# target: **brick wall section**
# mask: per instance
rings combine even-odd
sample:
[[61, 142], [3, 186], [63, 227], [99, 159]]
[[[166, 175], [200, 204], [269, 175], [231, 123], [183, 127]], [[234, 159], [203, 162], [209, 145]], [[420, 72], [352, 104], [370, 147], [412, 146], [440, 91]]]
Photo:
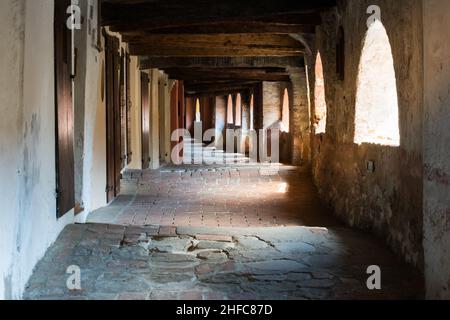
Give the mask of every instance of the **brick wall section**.
[[273, 125], [281, 119], [281, 98], [280, 94], [281, 90], [281, 84], [278, 82], [263, 82], [263, 125], [264, 129], [265, 129]]
[[289, 70], [292, 86], [292, 97], [290, 100], [290, 131], [292, 138], [292, 164], [297, 165], [304, 165], [309, 164], [310, 160], [310, 109], [308, 101], [307, 80], [305, 68], [289, 68]]

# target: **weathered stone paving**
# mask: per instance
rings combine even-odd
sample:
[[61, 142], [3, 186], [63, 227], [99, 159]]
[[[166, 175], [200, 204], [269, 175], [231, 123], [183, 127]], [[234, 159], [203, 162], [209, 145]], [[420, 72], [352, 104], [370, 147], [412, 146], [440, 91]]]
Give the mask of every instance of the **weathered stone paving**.
[[[421, 287], [414, 272], [398, 262], [383, 246], [361, 233], [344, 228], [291, 227], [228, 229], [182, 228], [149, 226], [145, 227], [96, 224], [68, 226], [37, 267], [24, 295], [26, 299], [224, 299], [377, 299], [421, 298]], [[382, 272], [382, 291], [369, 291], [366, 286], [366, 267], [373, 264], [380, 265]], [[65, 285], [69, 275], [65, 271], [71, 265], [78, 265], [81, 270], [81, 291], [69, 291]]]
[[[66, 228], [38, 265], [26, 289], [25, 299], [280, 299], [396, 299], [423, 298], [421, 276], [403, 264], [380, 242], [367, 234], [343, 226], [322, 207], [309, 177], [303, 170], [282, 166], [278, 172], [263, 166], [202, 167], [167, 168], [157, 171], [125, 172], [122, 188], [122, 195], [108, 207], [99, 210], [90, 216], [88, 224], [73, 225]], [[379, 265], [382, 272], [382, 290], [372, 292], [366, 288], [367, 266]], [[68, 266], [80, 266], [82, 290], [72, 291], [67, 289], [66, 282], [70, 275], [66, 273]]]

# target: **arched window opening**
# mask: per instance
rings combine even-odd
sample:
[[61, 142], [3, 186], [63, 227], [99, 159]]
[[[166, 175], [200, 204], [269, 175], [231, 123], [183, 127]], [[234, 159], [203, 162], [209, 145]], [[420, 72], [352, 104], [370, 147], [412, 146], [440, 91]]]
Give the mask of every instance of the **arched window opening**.
[[376, 20], [370, 27], [367, 33], [362, 51], [357, 84], [357, 90], [355, 112], [355, 133], [354, 142], [358, 144], [369, 143], [391, 146], [399, 146], [400, 142], [398, 108], [398, 101], [396, 79], [392, 52], [388, 36], [386, 30], [380, 21]]
[[252, 93], [250, 101], [250, 130], [254, 130], [254, 96]]
[[241, 95], [242, 94], [238, 93], [236, 99], [236, 114], [235, 125], [239, 127], [242, 125], [242, 100]]
[[290, 127], [289, 124], [289, 108], [290, 110], [289, 93], [287, 87], [284, 91], [282, 107], [282, 116], [281, 131], [284, 132], [289, 132]]
[[194, 121], [198, 122], [201, 122], [201, 114], [200, 101], [197, 97], [196, 102], [196, 120]]
[[227, 110], [227, 124], [232, 124], [234, 123], [233, 114], [233, 99], [231, 93], [228, 97]]
[[314, 90], [315, 104], [315, 116], [314, 120], [315, 128], [315, 134], [321, 134], [326, 132], [326, 123], [327, 109], [325, 93], [325, 85], [323, 71], [323, 66], [320, 53], [317, 54], [315, 69], [315, 86]]

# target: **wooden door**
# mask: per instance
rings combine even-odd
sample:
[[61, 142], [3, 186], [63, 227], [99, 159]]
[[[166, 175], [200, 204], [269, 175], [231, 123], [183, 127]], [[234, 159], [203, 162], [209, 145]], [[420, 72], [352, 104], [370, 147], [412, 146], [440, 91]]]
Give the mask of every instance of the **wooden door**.
[[54, 16], [54, 32], [55, 54], [55, 74], [56, 128], [56, 172], [57, 216], [61, 217], [75, 207], [75, 190], [74, 167], [74, 135], [73, 131], [74, 127], [72, 105], [72, 57], [71, 32], [66, 25], [66, 9], [71, 4], [70, 0], [55, 1]]
[[108, 202], [114, 199], [120, 192], [120, 178], [121, 162], [120, 133], [121, 129], [120, 116], [120, 101], [119, 84], [120, 68], [119, 41], [118, 39], [105, 34], [106, 46], [106, 111], [107, 155], [107, 184], [106, 189]]
[[131, 61], [130, 57], [128, 53], [126, 53], [125, 58], [125, 63], [126, 73], [125, 71], [126, 78], [125, 83], [126, 87], [125, 91], [126, 99], [126, 133], [127, 131], [126, 138], [126, 152], [127, 164], [131, 163], [133, 154], [131, 144], [131, 132], [132, 134], [131, 125], [131, 115], [132, 117], [131, 109], [132, 107], [131, 102], [130, 89], [131, 91], [130, 84], [130, 69]]
[[120, 118], [121, 126], [120, 128], [121, 132], [121, 136], [120, 141], [121, 145], [120, 149], [121, 153], [120, 158], [121, 156], [121, 169], [125, 168], [127, 164], [127, 104], [127, 100], [125, 81], [125, 61], [126, 57], [124, 49], [121, 50], [120, 69]]
[[141, 101], [142, 123], [142, 169], [146, 169], [149, 168], [150, 162], [150, 111], [149, 82], [149, 78], [147, 73], [141, 72]]
[[[179, 91], [179, 83], [180, 82], [176, 81], [171, 91], [171, 96], [170, 100], [171, 108], [171, 115], [170, 122], [171, 126], [170, 135], [172, 135], [175, 130], [179, 129], [179, 120], [180, 112], [179, 95], [178, 97]], [[172, 141], [171, 136], [169, 138], [171, 142], [171, 148], [170, 153], [178, 143], [178, 141]]]
[[118, 196], [120, 192], [120, 183], [122, 166], [121, 137], [121, 96], [120, 91], [121, 57], [119, 51], [119, 40], [115, 38], [114, 45], [115, 45], [114, 52], [114, 180], [114, 197]]
[[178, 80], [178, 90], [179, 88], [178, 97], [178, 102], [179, 118], [179, 122], [178, 127], [183, 129], [186, 127], [185, 122], [185, 110], [184, 83], [181, 79], [179, 82]]

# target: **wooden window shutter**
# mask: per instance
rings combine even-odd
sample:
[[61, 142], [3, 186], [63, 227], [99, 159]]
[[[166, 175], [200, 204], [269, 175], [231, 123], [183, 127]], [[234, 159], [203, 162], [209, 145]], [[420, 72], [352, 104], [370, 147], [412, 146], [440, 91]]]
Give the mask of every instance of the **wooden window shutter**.
[[120, 63], [119, 44], [119, 40], [106, 34], [105, 31], [106, 53], [106, 66], [105, 70], [106, 86], [106, 120], [107, 142], [107, 184], [106, 189], [108, 203], [115, 198], [120, 192], [121, 164], [121, 154], [120, 141], [121, 137], [120, 100]]
[[66, 11], [71, 4], [71, 0], [56, 0], [54, 11], [54, 49], [55, 59], [55, 98], [56, 130], [56, 176], [57, 216], [61, 217], [75, 207], [74, 157], [73, 145], [74, 145], [72, 97], [72, 55], [71, 32], [66, 25], [67, 16]]
[[142, 145], [142, 169], [146, 169], [149, 168], [150, 160], [150, 114], [150, 108], [149, 85], [149, 77], [147, 73], [141, 72], [141, 108], [142, 118], [141, 131], [142, 139], [141, 137]]
[[120, 147], [121, 153], [121, 169], [125, 168], [126, 164], [127, 152], [126, 148], [127, 146], [127, 108], [125, 78], [125, 53], [122, 48], [120, 59], [120, 111], [121, 133], [121, 137], [120, 141], [121, 149]]

